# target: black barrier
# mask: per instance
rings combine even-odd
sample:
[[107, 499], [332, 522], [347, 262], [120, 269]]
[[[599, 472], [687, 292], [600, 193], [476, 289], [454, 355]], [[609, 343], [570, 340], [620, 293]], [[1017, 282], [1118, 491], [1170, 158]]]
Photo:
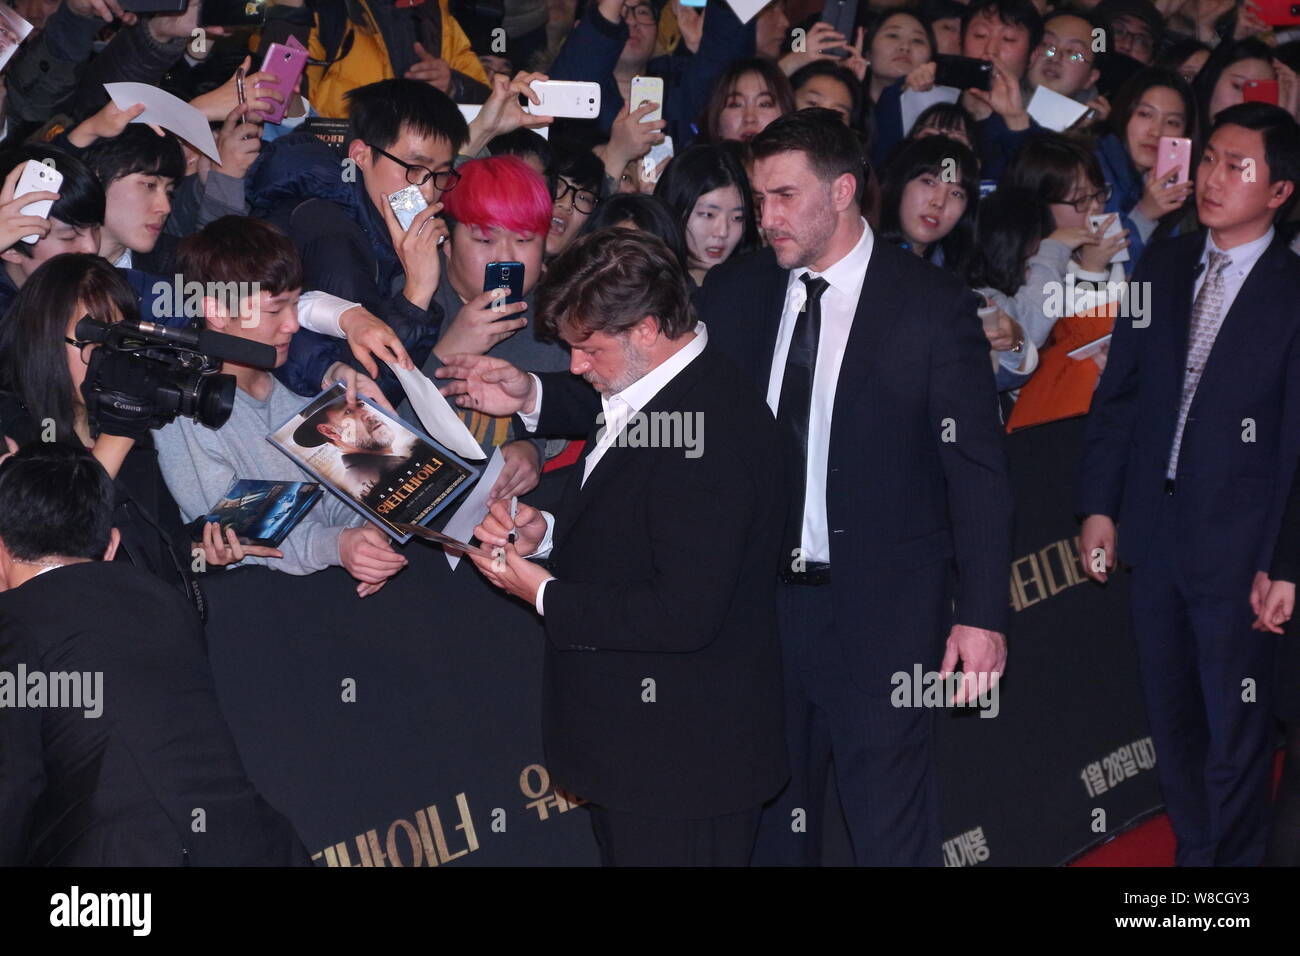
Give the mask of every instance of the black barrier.
[[[532, 609], [494, 592], [467, 563], [452, 573], [443, 555], [415, 543], [405, 549], [412, 564], [371, 598], [357, 599], [353, 582], [340, 568], [302, 578], [256, 568], [209, 575], [209, 646], [223, 707], [251, 776], [270, 801], [289, 816], [321, 865], [579, 865], [597, 862], [586, 812], [554, 792], [545, 770], [539, 730], [542, 629]], [[996, 718], [965, 707], [939, 714], [938, 752], [947, 864], [1042, 865], [1061, 862], [1159, 805], [1127, 615], [1125, 574], [1103, 589], [1085, 580], [1072, 555], [1077, 526], [1071, 513], [1083, 423], [1077, 419], [1016, 433], [1007, 440], [1019, 517], [1010, 593], [1014, 611], [1008, 672], [996, 698]], [[831, 830], [828, 860], [844, 860], [843, 835]], [[535, 495], [553, 501], [560, 475], [550, 475]]]

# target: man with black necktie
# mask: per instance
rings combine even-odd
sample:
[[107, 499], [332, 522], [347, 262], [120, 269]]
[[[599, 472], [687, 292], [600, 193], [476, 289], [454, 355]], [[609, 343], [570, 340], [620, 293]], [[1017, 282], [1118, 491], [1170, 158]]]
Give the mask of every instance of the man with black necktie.
[[527, 430], [550, 436], [587, 435], [586, 454], [574, 469], [554, 517], [521, 503], [515, 515], [499, 500], [474, 532], [480, 542], [505, 548], [504, 566], [474, 555], [472, 561], [493, 584], [532, 604], [544, 620], [543, 731], [547, 768], [557, 785], [587, 801], [604, 865], [747, 865], [763, 805], [788, 778], [782, 723], [781, 664], [773, 588], [784, 509], [780, 443], [771, 414], [694, 318], [681, 265], [660, 240], [643, 232], [613, 228], [586, 236], [553, 262], [538, 292], [537, 325], [570, 344], [572, 373], [525, 374], [499, 358], [449, 355], [438, 377], [458, 379], [446, 388], [464, 406], [495, 415], [519, 413]]
[[1300, 175], [1300, 125], [1279, 107], [1249, 102], [1221, 111], [1196, 170], [1197, 212], [1207, 231], [1176, 238], [1149, 248], [1131, 281], [1148, 283], [1149, 315], [1116, 321], [1107, 364], [1091, 405], [1081, 480], [1081, 560], [1091, 577], [1104, 582], [1117, 559], [1117, 524], [1124, 530], [1121, 558], [1133, 568], [1132, 613], [1146, 706], [1158, 760], [1158, 775], [1177, 841], [1177, 865], [1258, 865], [1265, 847], [1273, 731], [1271, 705], [1274, 638], [1251, 629], [1267, 588], [1273, 549], [1300, 448], [1300, 263], [1272, 226], [1292, 208]]
[[893, 674], [955, 669], [960, 659], [969, 682], [988, 687], [1005, 668], [1012, 510], [995, 386], [973, 294], [954, 278], [890, 243], [879, 242], [859, 212], [866, 170], [858, 141], [831, 111], [811, 108], [777, 119], [753, 139], [753, 185], [768, 249], [712, 268], [695, 304], [718, 345], [736, 361], [779, 419], [793, 494], [785, 524], [778, 602], [784, 660], [791, 783], [764, 812], [754, 863], [815, 864], [821, 860], [823, 811], [831, 759], [856, 859], [860, 864], [937, 865], [941, 844], [932, 755], [933, 711], [892, 706]]

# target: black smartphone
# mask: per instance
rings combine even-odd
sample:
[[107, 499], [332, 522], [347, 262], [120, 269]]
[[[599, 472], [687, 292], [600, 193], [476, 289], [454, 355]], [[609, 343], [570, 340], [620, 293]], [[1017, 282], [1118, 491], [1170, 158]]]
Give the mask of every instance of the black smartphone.
[[120, 5], [124, 11], [139, 13], [162, 13], [167, 14], [184, 12], [188, 6], [188, 0], [121, 0]]
[[[853, 42], [858, 9], [858, 0], [826, 0], [819, 20], [831, 25], [849, 42]], [[846, 47], [825, 50], [828, 54], [843, 58], [848, 57], [851, 53]]]
[[259, 26], [264, 23], [266, 16], [266, 0], [204, 0], [198, 21], [200, 26], [236, 27], [245, 26]]
[[516, 260], [505, 262], [491, 262], [486, 265], [483, 291], [504, 287], [509, 289], [510, 293], [503, 302], [507, 304], [513, 304], [523, 301], [524, 265]]
[[936, 63], [935, 85], [953, 87], [961, 90], [976, 89], [987, 91], [991, 89], [993, 63], [989, 61], [954, 55], [939, 55], [934, 58]]

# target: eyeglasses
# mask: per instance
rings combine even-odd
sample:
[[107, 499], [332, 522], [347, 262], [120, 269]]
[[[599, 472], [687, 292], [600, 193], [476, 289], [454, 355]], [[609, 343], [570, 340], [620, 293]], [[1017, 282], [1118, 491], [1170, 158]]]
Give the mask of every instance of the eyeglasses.
[[655, 13], [651, 6], [643, 4], [625, 4], [621, 10], [622, 19], [631, 20], [642, 25], [654, 25], [656, 21]]
[[89, 365], [91, 347], [93, 347], [96, 343], [89, 341], [84, 341], [65, 336], [65, 342], [79, 351], [81, 359], [85, 364]]
[[1066, 51], [1054, 45], [1046, 47], [1043, 52], [1045, 57], [1052, 59], [1060, 57], [1074, 64], [1086, 62], [1086, 58], [1083, 53], [1076, 51]]
[[1110, 200], [1113, 190], [1112, 186], [1108, 185], [1099, 191], [1085, 195], [1076, 199], [1065, 199], [1062, 204], [1071, 206], [1076, 212], [1083, 213], [1094, 203], [1104, 205]]
[[569, 194], [573, 194], [572, 205], [578, 212], [589, 215], [593, 212], [600, 200], [598, 196], [588, 190], [578, 188], [558, 176], [552, 190], [552, 195], [555, 202], [559, 202]]
[[1130, 40], [1135, 48], [1143, 49], [1149, 52], [1153, 49], [1154, 40], [1150, 33], [1130, 30], [1116, 23], [1112, 25], [1112, 32], [1116, 40]]
[[435, 188], [442, 192], [447, 192], [454, 188], [462, 176], [453, 169], [434, 171], [422, 165], [408, 163], [372, 144], [366, 143], [370, 148], [405, 169], [408, 184], [416, 186], [422, 186], [432, 178]]

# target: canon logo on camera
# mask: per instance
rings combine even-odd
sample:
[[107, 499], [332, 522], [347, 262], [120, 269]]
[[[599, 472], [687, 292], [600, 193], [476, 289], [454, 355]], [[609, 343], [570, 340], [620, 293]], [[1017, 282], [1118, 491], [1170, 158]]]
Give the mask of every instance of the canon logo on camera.
[[129, 404], [115, 398], [111, 403], [113, 408], [135, 412], [142, 412], [145, 406], [138, 404]]

